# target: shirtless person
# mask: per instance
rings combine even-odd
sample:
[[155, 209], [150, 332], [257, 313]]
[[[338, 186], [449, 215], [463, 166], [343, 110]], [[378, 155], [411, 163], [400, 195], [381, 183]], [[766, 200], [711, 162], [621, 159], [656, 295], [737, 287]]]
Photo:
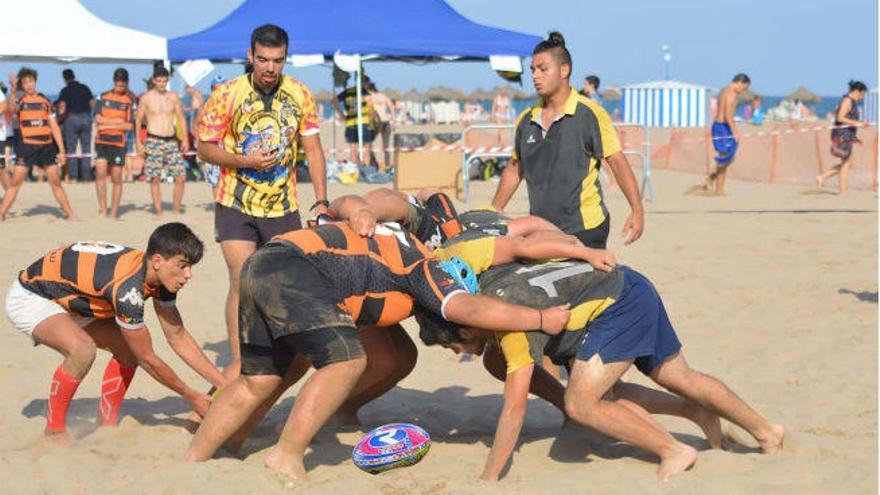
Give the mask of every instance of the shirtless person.
[[736, 103], [738, 94], [748, 89], [750, 85], [750, 79], [745, 73], [739, 73], [733, 78], [732, 82], [723, 89], [719, 96], [718, 113], [712, 127], [712, 135], [713, 145], [717, 153], [715, 158], [716, 170], [709, 175], [706, 181], [705, 189], [710, 191], [714, 187], [714, 196], [724, 196], [725, 177], [727, 169], [733, 162], [738, 146], [734, 130], [734, 116], [736, 109]]
[[150, 185], [156, 216], [163, 217], [160, 187], [160, 181], [166, 173], [174, 177], [173, 212], [179, 214], [185, 183], [185, 164], [181, 152], [185, 153], [189, 151], [189, 144], [185, 139], [178, 147], [175, 129], [176, 121], [184, 125], [186, 121], [181, 100], [177, 94], [168, 90], [169, 72], [163, 67], [157, 67], [152, 77], [153, 87], [141, 97], [137, 109], [135, 129], [139, 129], [146, 118], [147, 135], [145, 143], [137, 142], [137, 154], [145, 156], [144, 171]]

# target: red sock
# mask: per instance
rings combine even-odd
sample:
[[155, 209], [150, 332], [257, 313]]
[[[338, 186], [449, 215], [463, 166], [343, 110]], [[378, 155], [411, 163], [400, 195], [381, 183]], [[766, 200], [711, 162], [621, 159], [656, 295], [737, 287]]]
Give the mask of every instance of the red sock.
[[62, 432], [66, 431], [66, 415], [71, 401], [81, 381], [64, 371], [62, 363], [56, 370], [53, 376], [48, 403], [46, 432]]
[[101, 395], [99, 405], [100, 424], [103, 426], [113, 426], [117, 425], [120, 408], [126, 392], [133, 378], [136, 368], [125, 365], [121, 363], [112, 357], [105, 370], [103, 378]]

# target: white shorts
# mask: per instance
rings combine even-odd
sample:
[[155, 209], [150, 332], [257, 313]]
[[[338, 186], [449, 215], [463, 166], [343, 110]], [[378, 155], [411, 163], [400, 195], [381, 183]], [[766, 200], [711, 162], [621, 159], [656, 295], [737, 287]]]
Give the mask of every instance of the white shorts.
[[[11, 285], [6, 297], [5, 306], [7, 316], [15, 328], [32, 339], [35, 327], [48, 318], [57, 314], [70, 314], [62, 306], [51, 300], [47, 299], [24, 288], [17, 278]], [[78, 315], [70, 315], [82, 328], [91, 323], [95, 319]]]

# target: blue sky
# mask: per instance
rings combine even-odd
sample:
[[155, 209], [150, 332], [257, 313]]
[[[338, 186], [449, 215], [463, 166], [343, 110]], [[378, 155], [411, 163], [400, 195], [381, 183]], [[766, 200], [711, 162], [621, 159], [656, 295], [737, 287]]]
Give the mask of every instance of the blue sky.
[[[480, 23], [542, 35], [557, 29], [565, 35], [574, 59], [573, 83], [578, 84], [588, 72], [600, 75], [603, 86], [659, 79], [664, 76], [660, 45], [669, 44], [672, 48], [671, 78], [721, 88], [737, 71], [750, 74], [754, 90], [765, 95], [786, 95], [801, 84], [825, 96], [843, 94], [848, 79], [859, 79], [877, 88], [878, 56], [877, 2], [873, 0], [740, 0], [732, 3], [709, 0], [616, 0], [612, 2], [565, 0], [538, 2], [532, 0], [447, 0], [457, 11]], [[85, 7], [110, 22], [170, 37], [197, 32], [222, 18], [243, 0], [81, 0]], [[484, 63], [455, 63], [435, 65], [429, 68], [399, 63], [368, 63], [367, 71], [379, 86], [425, 89], [434, 85], [447, 85], [467, 90], [504, 84]], [[72, 65], [80, 79], [97, 92], [108, 88], [113, 65]], [[40, 87], [44, 93], [57, 93], [61, 86], [61, 64], [33, 64], [40, 72]], [[330, 71], [325, 67], [287, 70], [316, 90], [330, 87]], [[142, 78], [148, 74], [148, 65], [129, 65], [133, 77]], [[20, 65], [0, 62], [0, 72], [3, 76]], [[240, 67], [221, 67], [220, 72], [227, 76], [239, 74]], [[523, 80], [527, 90], [532, 90], [528, 76]], [[242, 39], [243, 51], [247, 46], [247, 38]], [[144, 90], [139, 82], [133, 89]]]

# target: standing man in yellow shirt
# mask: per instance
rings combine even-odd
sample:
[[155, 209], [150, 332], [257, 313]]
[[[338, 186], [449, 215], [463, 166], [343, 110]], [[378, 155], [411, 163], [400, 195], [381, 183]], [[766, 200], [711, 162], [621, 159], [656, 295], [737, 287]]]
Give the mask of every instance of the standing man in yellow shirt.
[[493, 201], [493, 207], [501, 213], [524, 178], [528, 189], [531, 214], [548, 220], [567, 233], [576, 236], [588, 248], [606, 248], [610, 220], [598, 178], [601, 161], [606, 160], [630, 206], [632, 212], [622, 228], [628, 245], [642, 235], [644, 214], [636, 180], [624, 155], [611, 119], [597, 102], [578, 93], [569, 83], [572, 67], [571, 57], [561, 33], [552, 32], [547, 39], [538, 44], [533, 51], [531, 72], [536, 90], [542, 100], [521, 114], [517, 119], [512, 160], [503, 173]]
[[278, 26], [267, 24], [253, 30], [248, 58], [253, 67], [252, 72], [231, 80], [215, 89], [205, 105], [198, 136], [200, 142], [198, 158], [221, 167], [221, 177], [216, 190], [215, 229], [229, 271], [230, 285], [227, 301], [226, 314], [232, 361], [223, 373], [230, 379], [238, 376], [241, 364], [238, 333], [239, 274], [244, 261], [273, 236], [302, 228], [296, 192], [296, 176], [294, 168], [299, 142], [303, 148], [317, 200], [308, 210], [315, 216], [327, 210], [325, 161], [319, 135], [319, 126], [313, 94], [303, 83], [283, 74], [283, 69], [287, 56], [288, 34]]

